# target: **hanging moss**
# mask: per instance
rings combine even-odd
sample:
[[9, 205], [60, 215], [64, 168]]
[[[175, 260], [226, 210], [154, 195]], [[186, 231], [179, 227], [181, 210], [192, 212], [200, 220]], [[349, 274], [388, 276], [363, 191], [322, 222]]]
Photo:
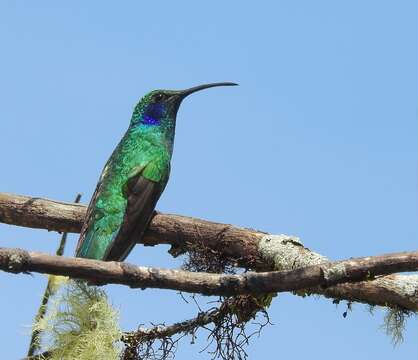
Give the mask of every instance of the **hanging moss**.
[[403, 334], [406, 326], [406, 322], [408, 318], [415, 314], [414, 313], [403, 309], [397, 308], [389, 308], [385, 314], [383, 327], [387, 335], [391, 336], [393, 345], [397, 345], [403, 342], [404, 338]]
[[85, 282], [69, 280], [57, 294], [46, 317], [35, 326], [42, 332], [42, 340], [47, 348], [53, 352], [48, 359], [55, 360], [88, 360], [93, 359], [114, 360], [119, 359], [122, 348], [120, 341], [122, 333], [118, 324], [118, 313], [109, 303], [105, 292], [100, 288], [93, 286], [88, 286]]

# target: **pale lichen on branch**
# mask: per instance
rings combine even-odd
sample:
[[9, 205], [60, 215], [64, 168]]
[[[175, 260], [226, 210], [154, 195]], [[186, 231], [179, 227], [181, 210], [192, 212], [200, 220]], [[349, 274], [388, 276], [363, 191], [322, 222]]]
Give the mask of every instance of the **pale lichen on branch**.
[[[168, 244], [172, 246], [171, 254], [176, 255], [194, 250], [197, 242], [201, 244], [200, 248], [210, 249], [237, 266], [258, 271], [267, 271], [279, 268], [285, 270], [317, 264], [328, 259], [304, 247], [298, 238], [288, 237], [293, 241], [281, 241], [281, 245], [286, 249], [285, 257], [276, 257], [276, 264], [264, 256], [268, 254], [263, 249], [263, 241], [271, 237], [275, 243], [274, 236], [260, 231], [211, 222], [189, 217], [156, 213], [142, 242], [145, 246], [154, 246], [160, 244]], [[84, 205], [67, 203], [45, 199], [5, 193], [0, 193], [0, 222], [21, 226], [45, 229], [63, 232], [80, 232], [86, 209]], [[325, 288], [318, 287], [297, 293], [302, 295], [311, 294], [319, 294], [333, 299], [362, 302], [371, 305], [376, 305], [400, 308], [412, 311], [418, 311], [418, 295], [410, 291], [411, 287], [415, 289], [418, 287], [418, 275], [391, 275], [377, 278], [373, 280], [354, 283], [346, 283]]]

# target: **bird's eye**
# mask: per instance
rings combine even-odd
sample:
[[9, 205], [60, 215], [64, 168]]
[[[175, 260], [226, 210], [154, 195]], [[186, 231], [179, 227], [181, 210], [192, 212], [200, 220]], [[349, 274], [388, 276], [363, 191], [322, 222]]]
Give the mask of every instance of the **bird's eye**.
[[165, 99], [165, 95], [162, 93], [158, 93], [154, 95], [153, 98], [154, 102], [159, 102]]

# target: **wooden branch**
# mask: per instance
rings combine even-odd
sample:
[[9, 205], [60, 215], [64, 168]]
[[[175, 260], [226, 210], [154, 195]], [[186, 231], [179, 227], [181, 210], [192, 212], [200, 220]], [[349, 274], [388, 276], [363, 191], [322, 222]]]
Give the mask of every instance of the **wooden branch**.
[[198, 328], [220, 320], [224, 315], [226, 313], [218, 309], [214, 309], [208, 311], [199, 313], [195, 318], [175, 323], [171, 325], [159, 325], [148, 328], [141, 327], [137, 330], [123, 333], [122, 337], [122, 341], [129, 343], [130, 342], [140, 343], [142, 342], [170, 337], [176, 334], [183, 333], [189, 333]]
[[[169, 344], [173, 344], [180, 340], [184, 335], [189, 334], [194, 338], [196, 332], [200, 327], [210, 331], [208, 338], [214, 335], [216, 339], [221, 339], [222, 344], [217, 344], [223, 346], [228, 339], [233, 341], [232, 338], [228, 338], [227, 333], [233, 331], [234, 327], [240, 327], [251, 319], [255, 319], [257, 313], [261, 311], [265, 315], [265, 324], [257, 322], [259, 330], [253, 334], [260, 332], [263, 327], [270, 323], [267, 314], [262, 306], [258, 301], [259, 299], [249, 295], [242, 295], [225, 299], [217, 308], [213, 308], [206, 311], [200, 311], [196, 317], [191, 319], [169, 325], [154, 325], [150, 328], [139, 327], [136, 331], [124, 332], [122, 336], [122, 340], [127, 347], [125, 351], [132, 354], [136, 354], [136, 347], [145, 345], [149, 347], [152, 342], [158, 339], [164, 341], [171, 337]], [[205, 326], [212, 323], [215, 327], [211, 330]], [[171, 338], [177, 334], [177, 338]], [[218, 338], [216, 334], [221, 335]]]
[[242, 294], [260, 294], [276, 292], [295, 291], [317, 286], [327, 287], [332, 285], [354, 281], [363, 281], [381, 275], [386, 275], [395, 272], [414, 271], [418, 270], [418, 252], [400, 253], [353, 259], [330, 263], [325, 263], [287, 271], [276, 271], [259, 273], [249, 272], [239, 275], [235, 275], [189, 272], [185, 271], [143, 267], [139, 267], [123, 262], [107, 262], [95, 260], [57, 256], [17, 249], [0, 248], [0, 270], [12, 273], [21, 273], [36, 272], [67, 276], [79, 279], [83, 279], [99, 285], [108, 284], [118, 284], [125, 285], [135, 288], [155, 288], [176, 290], [207, 295], [232, 296]]
[[[214, 252], [220, 256], [233, 260], [240, 266], [259, 271], [279, 269], [289, 270], [304, 266], [315, 265], [329, 260], [309, 250], [297, 238], [283, 236], [279, 239], [273, 235], [274, 243], [278, 244], [275, 251], [269, 253], [266, 247], [270, 235], [263, 232], [216, 223], [189, 217], [156, 213], [142, 242], [145, 246], [153, 246], [159, 244], [168, 244], [172, 246], [171, 252], [174, 256], [180, 253], [192, 250], [197, 244]], [[86, 209], [84, 205], [67, 203], [31, 197], [4, 193], [0, 193], [0, 222], [14, 225], [45, 229], [62, 232], [79, 232], [81, 228]], [[348, 283], [330, 287], [324, 289], [320, 287], [309, 289], [309, 292], [323, 295], [330, 298], [362, 302], [374, 305], [398, 307], [413, 311], [418, 311], [418, 276], [412, 275], [390, 275], [366, 282]], [[282, 253], [282, 258], [276, 255]]]
[[86, 206], [81, 204], [73, 204], [32, 197], [23, 196], [5, 193], [0, 193], [0, 221], [4, 223], [33, 228], [39, 228], [61, 232], [65, 232], [69, 233], [80, 232], [86, 210]]
[[[265, 266], [264, 262], [258, 255], [253, 262], [247, 254], [257, 254], [257, 245], [256, 241], [263, 233], [251, 230], [238, 228], [231, 225], [221, 224], [184, 216], [156, 213], [142, 242], [145, 246], [152, 246], [160, 244], [168, 244], [175, 248], [177, 253], [187, 251], [189, 244], [198, 241], [211, 248], [224, 247], [225, 256], [238, 259], [244, 256], [241, 264], [245, 267], [253, 267], [258, 260], [259, 266]], [[55, 201], [51, 200], [5, 193], [0, 193], [0, 222], [19, 226], [44, 229], [51, 231], [74, 233], [80, 232], [87, 208], [85, 205]]]

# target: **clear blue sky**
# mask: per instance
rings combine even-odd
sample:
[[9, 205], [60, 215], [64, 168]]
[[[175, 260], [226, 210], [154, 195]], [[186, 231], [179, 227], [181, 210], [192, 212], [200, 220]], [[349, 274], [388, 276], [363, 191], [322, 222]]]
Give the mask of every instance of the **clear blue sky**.
[[[206, 82], [239, 81], [240, 87], [211, 89], [186, 99], [179, 113], [171, 180], [158, 205], [159, 210], [299, 236], [308, 247], [335, 259], [416, 249], [418, 238], [418, 92], [417, 3], [413, 1], [216, 1], [117, 2], [99, 1], [1, 1], [0, 5], [0, 137], [1, 170], [0, 191], [71, 201], [79, 191], [86, 203], [91, 195], [102, 166], [128, 125], [133, 106], [141, 95], [155, 88], [182, 88]], [[395, 348], [380, 328], [383, 311], [371, 316], [361, 304], [343, 320], [344, 304], [337, 307], [328, 300], [296, 297], [284, 293], [275, 299], [269, 314], [274, 324], [248, 347], [250, 359], [285, 358], [359, 359], [388, 359], [410, 357], [418, 352], [416, 319], [409, 321], [404, 344]], [[26, 354], [29, 328], [45, 284], [45, 277], [0, 274], [0, 291], [2, 359], [16, 359]], [[108, 287], [113, 303], [120, 308], [123, 329], [134, 329], [139, 323], [182, 320], [195, 315], [196, 309], [183, 303], [175, 292], [155, 290], [137, 291], [113, 286]], [[40, 230], [23, 229], [0, 224], [0, 245], [53, 252], [59, 235]], [[128, 259], [134, 264], [176, 267], [181, 263], [166, 254], [167, 248], [145, 249], [139, 245]], [[208, 359], [208, 355], [198, 354], [206, 335], [195, 346], [184, 341], [178, 352], [178, 359]], [[72, 235], [67, 254], [73, 253], [75, 239]]]

